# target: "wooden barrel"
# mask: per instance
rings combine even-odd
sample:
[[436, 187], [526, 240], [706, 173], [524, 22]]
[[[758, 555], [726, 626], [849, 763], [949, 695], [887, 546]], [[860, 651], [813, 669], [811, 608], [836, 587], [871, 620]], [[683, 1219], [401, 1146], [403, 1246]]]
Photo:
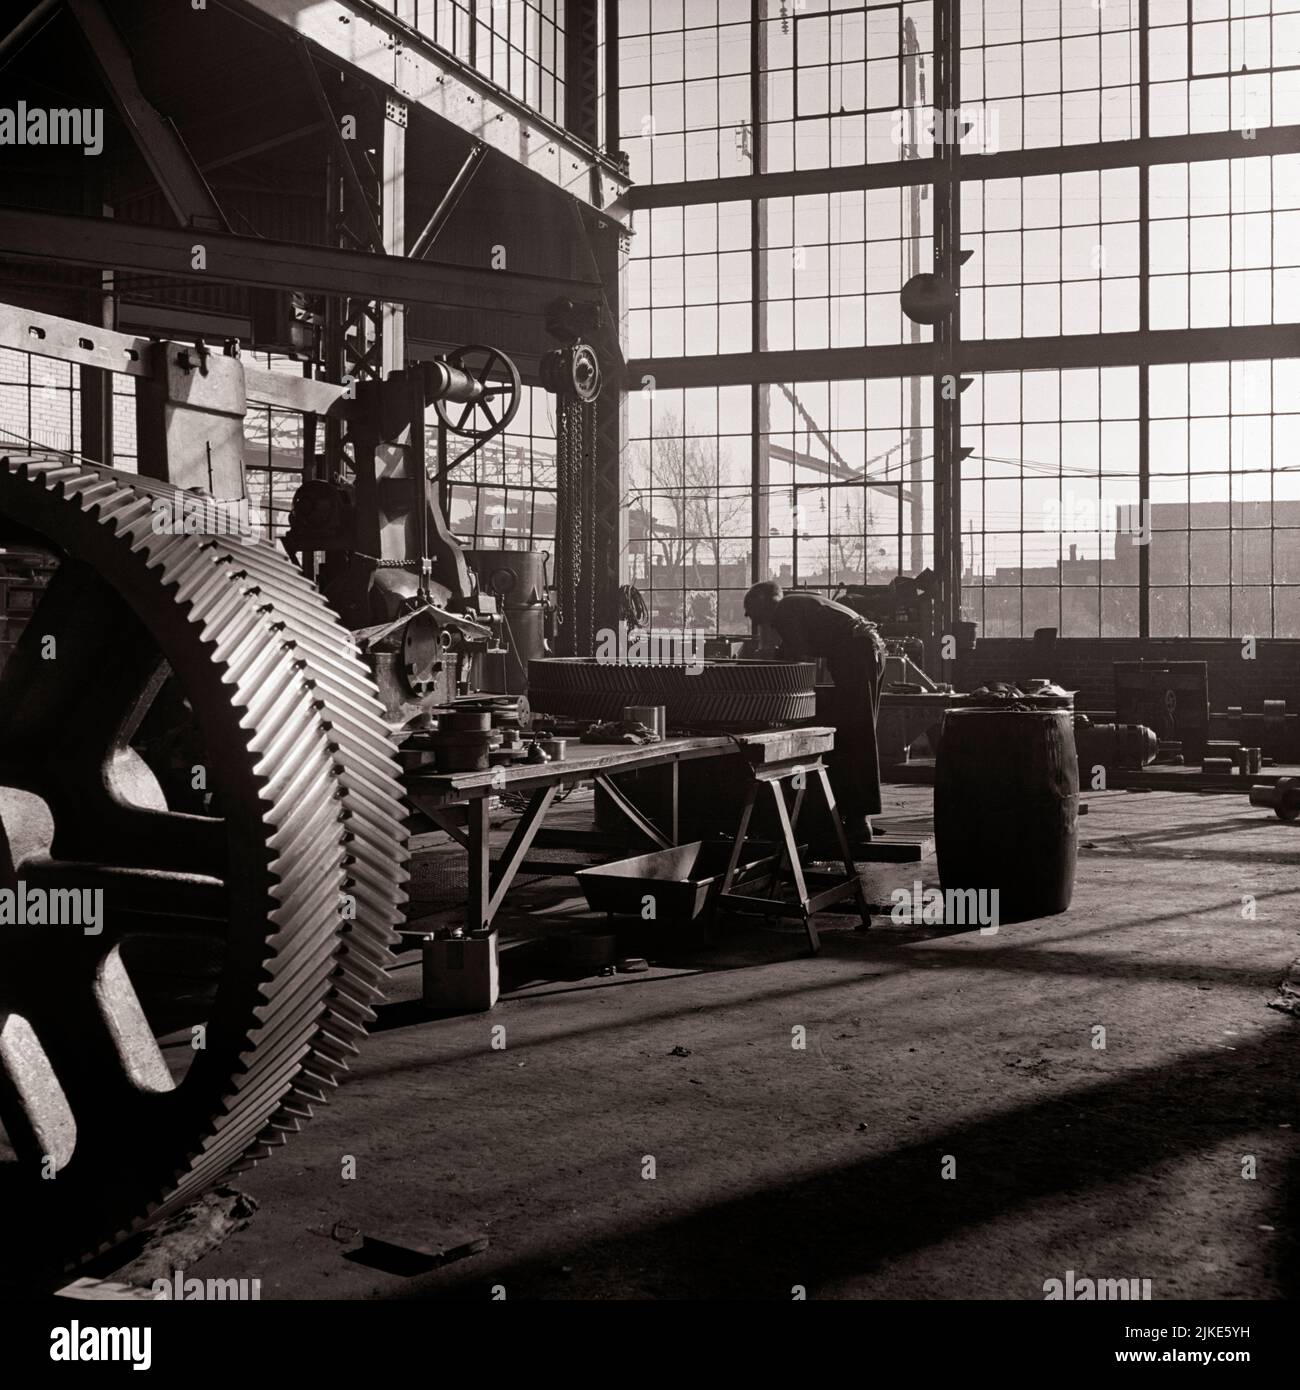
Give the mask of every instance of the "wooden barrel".
[[1013, 922], [1062, 912], [1070, 905], [1077, 854], [1079, 778], [1071, 709], [1017, 710], [973, 708], [947, 710], [936, 759], [934, 810], [938, 870], [944, 890], [998, 890], [998, 921]]

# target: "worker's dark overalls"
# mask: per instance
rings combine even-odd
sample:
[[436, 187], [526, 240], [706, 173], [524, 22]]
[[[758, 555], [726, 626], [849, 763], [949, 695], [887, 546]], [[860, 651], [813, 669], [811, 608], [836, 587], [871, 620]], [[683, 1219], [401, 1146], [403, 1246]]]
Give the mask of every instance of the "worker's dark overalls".
[[836, 741], [829, 762], [831, 781], [842, 818], [849, 822], [882, 812], [879, 759], [876, 735], [879, 696], [884, 670], [883, 656], [875, 630], [865, 623], [845, 636], [842, 645], [825, 659], [834, 684], [830, 700]]
[[786, 595], [777, 605], [772, 624], [781, 637], [782, 653], [794, 659], [825, 658], [834, 686], [830, 696], [830, 720], [835, 729], [835, 745], [827, 763], [840, 814], [853, 829], [854, 822], [881, 812], [880, 770], [875, 731], [880, 690], [884, 672], [884, 651], [874, 626], [847, 607], [811, 593], [798, 591]]

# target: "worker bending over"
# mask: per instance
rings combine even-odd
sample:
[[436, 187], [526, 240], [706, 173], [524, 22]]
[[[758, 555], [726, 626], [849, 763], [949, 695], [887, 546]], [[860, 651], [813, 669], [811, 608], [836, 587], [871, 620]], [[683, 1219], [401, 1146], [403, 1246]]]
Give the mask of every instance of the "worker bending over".
[[880, 771], [875, 729], [880, 688], [884, 672], [884, 648], [875, 626], [851, 608], [811, 592], [797, 591], [785, 595], [777, 582], [765, 581], [752, 586], [745, 597], [744, 612], [758, 627], [775, 633], [779, 639], [778, 656], [791, 660], [825, 659], [834, 682], [830, 718], [836, 737], [828, 765], [837, 803], [850, 842], [872, 838], [871, 815], [881, 813]]

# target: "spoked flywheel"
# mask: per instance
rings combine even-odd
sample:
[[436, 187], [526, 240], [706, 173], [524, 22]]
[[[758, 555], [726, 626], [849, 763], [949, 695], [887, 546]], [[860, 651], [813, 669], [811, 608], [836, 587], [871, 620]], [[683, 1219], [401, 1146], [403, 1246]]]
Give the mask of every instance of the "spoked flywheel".
[[[0, 525], [7, 540], [52, 550], [60, 564], [0, 676], [0, 1118], [8, 1143], [0, 1146], [0, 1268], [67, 1267], [185, 1204], [232, 1167], [263, 1156], [299, 1127], [344, 1071], [373, 1012], [405, 891], [403, 801], [376, 693], [348, 635], [316, 591], [269, 542], [226, 536], [216, 512], [197, 534], [170, 534], [156, 516], [192, 516], [201, 500], [167, 485], [61, 459], [0, 458]], [[177, 810], [138, 747], [162, 691], [181, 715], [176, 735], [189, 785], [206, 788], [206, 813]]]

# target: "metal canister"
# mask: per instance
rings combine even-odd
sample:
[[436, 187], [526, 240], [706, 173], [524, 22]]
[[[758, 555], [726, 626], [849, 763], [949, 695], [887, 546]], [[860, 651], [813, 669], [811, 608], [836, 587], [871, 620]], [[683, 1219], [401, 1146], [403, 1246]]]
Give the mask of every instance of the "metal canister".
[[492, 716], [489, 711], [469, 710], [451, 710], [441, 716], [440, 727], [443, 731], [462, 733], [487, 733], [492, 728]]
[[624, 721], [639, 723], [654, 731], [662, 738], [666, 736], [666, 706], [632, 706], [623, 708], [623, 717]]

